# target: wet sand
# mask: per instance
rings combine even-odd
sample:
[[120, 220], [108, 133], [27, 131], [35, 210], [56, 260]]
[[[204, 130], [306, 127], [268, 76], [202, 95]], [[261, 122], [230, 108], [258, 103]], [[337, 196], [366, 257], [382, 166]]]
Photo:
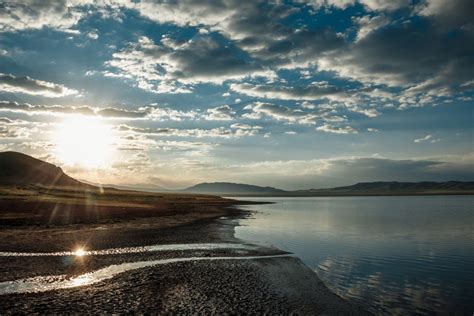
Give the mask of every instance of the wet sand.
[[[304, 265], [299, 259], [292, 257], [277, 257], [246, 260], [186, 261], [153, 266], [129, 271], [95, 284], [37, 293], [0, 295], [0, 313], [58, 313], [63, 312], [96, 313], [134, 312], [145, 313], [229, 313], [330, 314], [365, 314], [362, 309], [342, 299], [328, 290], [313, 271]], [[83, 245], [88, 250], [161, 244], [207, 243], [244, 243], [234, 237], [234, 228], [240, 218], [249, 214], [226, 205], [199, 214], [185, 213], [182, 218], [170, 215], [130, 219], [125, 221], [45, 227], [11, 227], [0, 232], [3, 241], [0, 251], [47, 252], [74, 250], [73, 245]], [[0, 282], [9, 281], [38, 276], [59, 275], [76, 276], [110, 266], [128, 262], [159, 260], [169, 258], [210, 257], [235, 257], [278, 255], [286, 254], [279, 249], [256, 247], [241, 249], [179, 250], [92, 256], [18, 257], [0, 257]]]

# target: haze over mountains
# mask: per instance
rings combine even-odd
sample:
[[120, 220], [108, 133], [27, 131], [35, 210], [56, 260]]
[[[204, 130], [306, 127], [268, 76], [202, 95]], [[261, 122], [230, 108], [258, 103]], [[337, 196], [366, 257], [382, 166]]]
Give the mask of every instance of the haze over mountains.
[[193, 193], [211, 194], [233, 196], [324, 196], [367, 195], [417, 195], [456, 194], [474, 194], [474, 182], [461, 182], [457, 181], [439, 182], [400, 182], [393, 181], [389, 182], [376, 182], [358, 183], [353, 185], [347, 186], [323, 189], [315, 189], [291, 191], [286, 191], [271, 187], [264, 187], [242, 184], [217, 182], [215, 183], [202, 183], [183, 190], [184, 192]]
[[[120, 185], [104, 185], [104, 187], [113, 187], [118, 189], [151, 191], [156, 192], [170, 192], [185, 193], [208, 194], [230, 196], [333, 196], [356, 195], [422, 195], [451, 194], [474, 194], [474, 182], [449, 181], [445, 182], [401, 182], [391, 181], [389, 182], [375, 182], [359, 183], [347, 186], [324, 189], [314, 189], [291, 191], [287, 191], [272, 187], [267, 187], [245, 184], [226, 182], [202, 183], [180, 190], [169, 190], [153, 185], [128, 186]], [[95, 186], [78, 181], [67, 175], [57, 166], [18, 152], [0, 152], [0, 185], [12, 185], [23, 186], [34, 185], [48, 187], [58, 186], [67, 187], [73, 187], [79, 189], [99, 189]]]

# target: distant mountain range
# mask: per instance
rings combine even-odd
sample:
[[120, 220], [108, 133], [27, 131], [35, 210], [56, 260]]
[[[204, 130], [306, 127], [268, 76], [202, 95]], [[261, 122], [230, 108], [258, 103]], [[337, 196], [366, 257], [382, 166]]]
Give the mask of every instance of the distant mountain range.
[[474, 194], [474, 182], [462, 182], [458, 181], [438, 182], [402, 182], [393, 181], [389, 182], [365, 182], [352, 185], [325, 189], [316, 189], [296, 191], [295, 192], [312, 195], [409, 195], [432, 194]]
[[[130, 186], [102, 185], [106, 187], [113, 187], [119, 189], [148, 191], [207, 194], [231, 196], [325, 196], [404, 195], [430, 195], [453, 194], [474, 194], [474, 182], [449, 181], [445, 182], [374, 182], [358, 183], [353, 185], [324, 189], [315, 189], [291, 191], [287, 191], [271, 187], [267, 187], [245, 184], [225, 182], [201, 183], [182, 190], [169, 190], [156, 186], [147, 184]], [[79, 181], [65, 174], [62, 169], [54, 165], [21, 153], [8, 151], [10, 152], [0, 152], [0, 185], [13, 185], [22, 186], [35, 185], [47, 187], [59, 186], [64, 187], [71, 187], [82, 190], [87, 189], [98, 190], [97, 186]]]
[[220, 182], [212, 183], [201, 183], [183, 190], [184, 192], [236, 196], [327, 196], [378, 195], [429, 195], [452, 194], [474, 194], [474, 182], [461, 182], [457, 181], [439, 182], [399, 182], [394, 181], [390, 182], [374, 182], [358, 183], [353, 185], [347, 186], [324, 189], [315, 189], [291, 191], [286, 191], [271, 187], [264, 187], [252, 185]]

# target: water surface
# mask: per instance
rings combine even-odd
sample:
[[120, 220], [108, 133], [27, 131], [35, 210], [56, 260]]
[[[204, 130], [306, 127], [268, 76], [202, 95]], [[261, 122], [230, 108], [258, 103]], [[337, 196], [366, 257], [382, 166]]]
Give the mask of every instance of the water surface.
[[189, 244], [161, 244], [146, 246], [133, 247], [113, 248], [98, 250], [77, 249], [73, 251], [51, 252], [0, 252], [0, 257], [34, 257], [67, 256], [92, 256], [115, 255], [120, 254], [143, 253], [150, 252], [171, 251], [194, 250], [209, 250], [232, 249], [255, 249], [255, 246], [246, 244], [230, 243], [193, 243]]
[[251, 217], [240, 222], [242, 226], [236, 227], [236, 237], [255, 243], [274, 246], [294, 253], [317, 272], [330, 289], [344, 297], [366, 305], [372, 312], [391, 314], [450, 312], [473, 315], [474, 308], [474, 196], [420, 196], [416, 197], [329, 197], [307, 198], [241, 198], [245, 200], [273, 201], [277, 204], [243, 206], [242, 208], [259, 211]]
[[257, 260], [262, 259], [292, 257], [286, 253], [279, 255], [249, 256], [205, 257], [194, 257], [174, 258], [155, 260], [130, 262], [113, 265], [74, 277], [66, 275], [56, 275], [40, 276], [10, 281], [0, 282], [0, 295], [27, 293], [34, 293], [85, 286], [101, 282], [112, 278], [119, 274], [138, 269], [160, 265], [182, 262], [187, 262], [225, 260]]

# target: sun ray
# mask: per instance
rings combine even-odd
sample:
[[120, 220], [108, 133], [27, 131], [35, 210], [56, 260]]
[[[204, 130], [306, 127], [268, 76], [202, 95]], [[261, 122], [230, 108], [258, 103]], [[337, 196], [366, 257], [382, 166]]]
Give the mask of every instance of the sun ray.
[[93, 118], [81, 116], [66, 119], [58, 125], [53, 137], [56, 148], [56, 155], [59, 160], [65, 164], [70, 165], [76, 165], [87, 168], [101, 168], [109, 165], [114, 153], [114, 145], [115, 137], [112, 128], [99, 118]]

